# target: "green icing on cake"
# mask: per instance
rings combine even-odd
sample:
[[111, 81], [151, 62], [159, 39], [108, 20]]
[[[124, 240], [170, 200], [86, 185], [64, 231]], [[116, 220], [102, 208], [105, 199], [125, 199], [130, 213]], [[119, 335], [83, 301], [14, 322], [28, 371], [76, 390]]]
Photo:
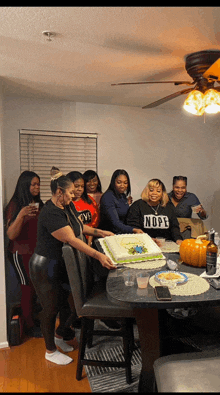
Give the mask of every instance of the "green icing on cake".
[[136, 257], [123, 260], [120, 260], [116, 261], [112, 253], [109, 249], [107, 244], [105, 240], [103, 240], [103, 242], [106, 248], [112, 259], [115, 263], [129, 263], [139, 261], [143, 261], [155, 259], [161, 259], [163, 258], [163, 254], [159, 254], [152, 257]]

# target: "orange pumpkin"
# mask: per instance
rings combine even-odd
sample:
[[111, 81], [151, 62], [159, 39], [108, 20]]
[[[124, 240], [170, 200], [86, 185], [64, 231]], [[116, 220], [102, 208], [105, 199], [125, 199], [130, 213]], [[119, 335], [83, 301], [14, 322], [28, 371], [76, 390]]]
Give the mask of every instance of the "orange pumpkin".
[[198, 239], [184, 239], [180, 246], [179, 253], [181, 258], [183, 262], [189, 265], [197, 267], [205, 267], [206, 265], [206, 247], [209, 242], [208, 240]]

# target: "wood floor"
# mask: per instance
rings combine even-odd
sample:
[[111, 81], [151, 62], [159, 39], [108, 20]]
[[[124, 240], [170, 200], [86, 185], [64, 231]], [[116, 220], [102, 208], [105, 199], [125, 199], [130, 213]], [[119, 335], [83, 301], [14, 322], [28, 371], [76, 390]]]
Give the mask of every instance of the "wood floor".
[[65, 366], [59, 366], [46, 360], [45, 357], [45, 344], [43, 338], [26, 338], [21, 345], [16, 346], [6, 349], [0, 349], [0, 392], [70, 392], [82, 392], [92, 393], [89, 383], [84, 370], [83, 373], [83, 377], [81, 381], [76, 381], [76, 371], [78, 351], [78, 346], [76, 338], [68, 343], [74, 346], [74, 351], [68, 353], [69, 356], [73, 358], [73, 362]]

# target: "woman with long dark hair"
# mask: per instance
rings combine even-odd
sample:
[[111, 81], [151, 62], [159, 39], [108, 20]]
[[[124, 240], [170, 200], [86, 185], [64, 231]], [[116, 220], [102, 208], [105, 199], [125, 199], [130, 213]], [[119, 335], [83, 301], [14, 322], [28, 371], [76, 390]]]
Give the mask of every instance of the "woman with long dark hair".
[[37, 225], [39, 212], [43, 206], [43, 202], [40, 198], [40, 178], [35, 172], [29, 171], [23, 171], [18, 179], [14, 193], [5, 209], [4, 216], [5, 214], [6, 229], [7, 235], [9, 239], [9, 243], [7, 253], [9, 259], [15, 270], [18, 279], [21, 285], [21, 300], [22, 316], [24, 320], [24, 328], [27, 333], [33, 334], [34, 328], [33, 306], [36, 298], [36, 294], [29, 275], [29, 260], [33, 253], [36, 245], [37, 237]]
[[121, 169], [116, 169], [113, 174], [108, 188], [101, 198], [100, 205], [100, 212], [101, 220], [99, 226], [101, 229], [105, 229], [111, 231], [116, 234], [131, 233], [143, 233], [142, 230], [132, 226], [126, 225], [125, 222], [126, 216], [129, 208], [129, 204], [131, 204], [132, 200], [131, 196], [127, 196], [131, 193], [130, 179], [128, 174], [125, 170]]
[[88, 170], [83, 173], [83, 178], [85, 183], [85, 187], [87, 194], [93, 198], [96, 202], [98, 204], [98, 208], [100, 205], [100, 201], [102, 194], [103, 196], [101, 182], [99, 177], [97, 173], [95, 171], [91, 170]]

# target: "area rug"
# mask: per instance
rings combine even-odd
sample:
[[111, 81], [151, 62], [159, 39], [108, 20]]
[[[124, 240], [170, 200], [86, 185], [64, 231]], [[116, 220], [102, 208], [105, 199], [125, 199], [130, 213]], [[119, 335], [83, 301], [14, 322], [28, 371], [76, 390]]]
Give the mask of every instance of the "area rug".
[[[220, 306], [216, 307], [209, 307], [200, 309], [192, 318], [184, 319], [175, 319], [168, 314], [168, 319], [167, 326], [168, 332], [171, 338], [171, 347], [166, 355], [174, 353], [191, 352], [195, 352], [209, 350], [220, 350]], [[138, 389], [139, 377], [141, 369], [141, 353], [139, 345], [139, 338], [137, 325], [134, 325], [134, 336], [136, 348], [133, 353], [132, 360], [132, 382], [130, 385], [126, 383], [125, 369], [121, 368], [99, 367], [85, 366], [85, 370], [90, 383], [91, 391], [100, 393], [104, 392], [121, 393], [125, 392], [132, 393], [137, 393]], [[123, 349], [121, 337], [100, 337], [94, 336], [92, 349], [86, 348], [86, 358], [103, 359], [112, 359], [116, 361], [123, 361]], [[95, 320], [95, 328], [100, 330], [102, 327], [99, 320]], [[80, 330], [76, 328], [76, 337], [79, 343]]]
[[[132, 377], [132, 383], [127, 385], [125, 370], [124, 368], [110, 367], [102, 367], [84, 366], [90, 385], [92, 392], [96, 392], [101, 393], [105, 392], [120, 393], [120, 392], [137, 393], [142, 361], [141, 360], [141, 353], [138, 338], [137, 326], [134, 324], [134, 336], [136, 349], [133, 352], [131, 363]], [[123, 347], [121, 337], [106, 336], [108, 337], [94, 336], [93, 339], [93, 348], [86, 348], [86, 358], [91, 359], [97, 359], [119, 361], [123, 361]], [[95, 329], [103, 329], [98, 319], [95, 322]], [[79, 342], [80, 331], [76, 329], [76, 337]]]

